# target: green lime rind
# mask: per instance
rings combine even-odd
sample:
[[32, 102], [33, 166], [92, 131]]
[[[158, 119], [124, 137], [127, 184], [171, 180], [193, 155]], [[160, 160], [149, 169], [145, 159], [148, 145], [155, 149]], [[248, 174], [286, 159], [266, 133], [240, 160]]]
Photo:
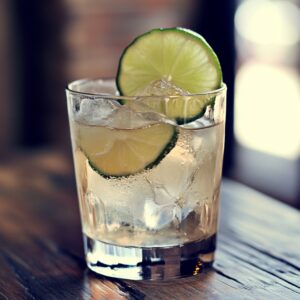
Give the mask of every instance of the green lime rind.
[[145, 171], [153, 168], [159, 164], [164, 158], [174, 147], [175, 146], [178, 139], [178, 131], [174, 126], [174, 133], [170, 140], [165, 146], [155, 160], [151, 162], [142, 169], [139, 171], [135, 173], [131, 173], [118, 175], [110, 175], [103, 171], [95, 165], [84, 150], [82, 148], [81, 150], [85, 155], [91, 168], [97, 173], [101, 176], [106, 179], [117, 179], [124, 178], [141, 173]]

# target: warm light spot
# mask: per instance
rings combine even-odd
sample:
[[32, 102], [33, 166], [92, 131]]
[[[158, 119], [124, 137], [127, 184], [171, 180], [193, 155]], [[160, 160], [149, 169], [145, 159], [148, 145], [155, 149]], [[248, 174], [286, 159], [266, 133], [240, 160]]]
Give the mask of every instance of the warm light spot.
[[297, 158], [300, 153], [300, 140], [299, 136], [300, 124], [300, 95], [299, 76], [296, 71], [285, 67], [268, 65], [254, 61], [250, 61], [242, 66], [239, 70], [236, 77], [235, 106], [235, 133], [238, 140], [241, 144], [259, 151], [291, 159]]
[[291, 2], [280, 0], [276, 1], [268, 0], [248, 0], [243, 2], [238, 8], [235, 17], [235, 26], [238, 33], [245, 39], [256, 44], [272, 46], [288, 46], [295, 45], [300, 39], [300, 12], [298, 7]]
[[198, 261], [193, 272], [193, 274], [194, 276], [200, 273], [201, 271], [202, 266], [203, 264], [201, 260], [198, 260]]

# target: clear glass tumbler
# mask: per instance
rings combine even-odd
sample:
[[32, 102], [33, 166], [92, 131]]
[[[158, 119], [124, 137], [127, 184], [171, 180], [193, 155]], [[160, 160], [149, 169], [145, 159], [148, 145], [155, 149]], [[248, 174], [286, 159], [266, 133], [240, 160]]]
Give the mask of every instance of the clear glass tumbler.
[[219, 197], [223, 159], [226, 95], [226, 87], [224, 83], [219, 90], [189, 95], [174, 95], [169, 91], [167, 96], [142, 96], [130, 97], [118, 96], [116, 88], [113, 80], [79, 80], [69, 84], [66, 90], [76, 177], [87, 265], [92, 270], [100, 274], [112, 277], [139, 280], [161, 280], [196, 275], [212, 264], [216, 247], [216, 238], [218, 223]]

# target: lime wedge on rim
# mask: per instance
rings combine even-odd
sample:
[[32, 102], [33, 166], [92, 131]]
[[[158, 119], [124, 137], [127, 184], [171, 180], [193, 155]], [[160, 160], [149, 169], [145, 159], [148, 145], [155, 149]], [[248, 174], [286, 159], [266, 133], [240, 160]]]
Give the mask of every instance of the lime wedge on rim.
[[78, 134], [78, 138], [77, 142], [79, 146], [85, 154], [88, 159], [90, 166], [101, 175], [108, 177], [113, 177], [126, 176], [137, 173], [152, 167], [160, 162], [165, 156], [175, 145], [177, 138], [177, 133], [176, 129], [173, 125], [159, 123], [147, 127], [134, 129], [119, 129], [97, 126], [93, 126], [81, 124], [77, 126]]
[[[220, 64], [216, 55], [212, 49], [202, 36], [190, 30], [182, 28], [164, 28], [159, 29], [154, 29], [136, 38], [124, 51], [119, 62], [116, 84], [121, 95], [128, 96], [140, 96], [148, 86], [158, 81], [167, 81], [190, 94], [196, 94], [217, 89], [221, 87], [222, 79], [222, 73]], [[170, 96], [164, 107], [158, 111], [164, 113], [169, 117], [176, 119], [180, 123], [185, 123], [200, 117], [205, 111], [206, 106], [211, 103], [213, 99], [200, 95], [198, 97], [186, 95], [182, 96]], [[161, 105], [155, 105], [153, 100], [149, 100], [147, 104], [152, 108], [161, 107]], [[128, 104], [125, 99], [122, 104]]]

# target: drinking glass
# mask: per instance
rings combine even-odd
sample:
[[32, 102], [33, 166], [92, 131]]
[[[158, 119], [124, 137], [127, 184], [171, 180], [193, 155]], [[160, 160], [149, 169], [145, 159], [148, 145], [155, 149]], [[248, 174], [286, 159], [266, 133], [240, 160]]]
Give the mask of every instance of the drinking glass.
[[72, 145], [87, 267], [104, 276], [137, 280], [161, 280], [196, 275], [213, 264], [218, 223], [219, 199], [223, 157], [226, 97], [226, 85], [222, 84], [220, 89], [197, 94], [181, 95], [176, 94], [172, 95], [172, 91], [162, 91], [163, 95], [126, 97], [118, 95], [114, 80], [78, 80], [69, 84], [66, 90]]

